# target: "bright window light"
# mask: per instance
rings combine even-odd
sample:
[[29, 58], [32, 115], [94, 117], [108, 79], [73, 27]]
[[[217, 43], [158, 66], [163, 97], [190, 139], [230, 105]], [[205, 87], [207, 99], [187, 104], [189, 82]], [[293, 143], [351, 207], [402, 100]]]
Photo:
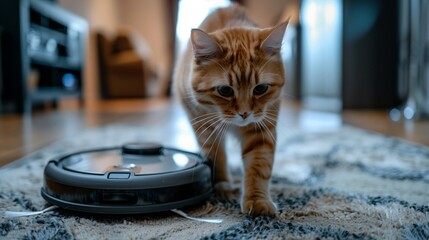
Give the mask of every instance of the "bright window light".
[[179, 7], [177, 27], [176, 32], [177, 40], [177, 44], [179, 51], [182, 51], [186, 44], [190, 36], [191, 28], [197, 28], [207, 15], [217, 8], [229, 6], [230, 2], [226, 0], [181, 0], [179, 3]]

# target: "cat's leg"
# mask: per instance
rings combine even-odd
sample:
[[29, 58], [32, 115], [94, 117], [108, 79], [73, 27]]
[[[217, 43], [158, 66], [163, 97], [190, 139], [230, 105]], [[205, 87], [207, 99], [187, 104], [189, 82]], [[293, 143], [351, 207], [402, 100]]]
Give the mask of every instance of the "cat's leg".
[[258, 126], [250, 126], [242, 130], [242, 143], [243, 147], [242, 152], [244, 167], [244, 173], [243, 190], [241, 204], [242, 212], [255, 216], [264, 215], [275, 216], [277, 209], [270, 196], [270, 179], [271, 179], [276, 137], [275, 128], [272, 124], [265, 123]]

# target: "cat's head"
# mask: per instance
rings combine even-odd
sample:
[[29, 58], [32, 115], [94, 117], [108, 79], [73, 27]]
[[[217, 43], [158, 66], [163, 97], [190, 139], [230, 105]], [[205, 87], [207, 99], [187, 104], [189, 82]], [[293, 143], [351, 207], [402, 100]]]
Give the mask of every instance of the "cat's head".
[[266, 29], [248, 28], [233, 28], [221, 30], [210, 34], [198, 29], [192, 29], [191, 40], [193, 48], [194, 62], [192, 85], [193, 93], [197, 104], [220, 114], [223, 120], [238, 126], [245, 126], [251, 123], [260, 121], [271, 114], [268, 109], [278, 103], [282, 88], [285, 82], [284, 69], [280, 54], [281, 45], [288, 21], [275, 27]]

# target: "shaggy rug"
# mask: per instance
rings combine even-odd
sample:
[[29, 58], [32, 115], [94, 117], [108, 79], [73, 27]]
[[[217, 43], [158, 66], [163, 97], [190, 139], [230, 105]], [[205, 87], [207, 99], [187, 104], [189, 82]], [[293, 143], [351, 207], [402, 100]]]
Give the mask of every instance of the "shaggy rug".
[[[213, 197], [201, 204], [183, 209], [189, 216], [196, 217], [223, 219], [222, 223], [205, 223], [186, 219], [172, 212], [123, 216], [92, 215], [58, 209], [39, 215], [16, 218], [5, 217], [4, 211], [38, 211], [50, 206], [40, 195], [43, 176], [43, 169], [48, 160], [57, 155], [94, 147], [116, 146], [128, 141], [145, 140], [158, 141], [167, 146], [178, 147], [194, 151], [198, 150], [188, 127], [179, 123], [174, 127], [165, 126], [161, 132], [159, 128], [116, 124], [87, 130], [73, 138], [63, 140], [19, 161], [15, 166], [0, 170], [0, 238], [11, 239], [266, 239], [429, 239], [429, 148], [347, 126], [328, 132], [306, 132], [296, 129], [279, 135], [271, 194], [279, 209], [276, 218], [262, 217], [252, 218], [240, 212], [239, 195], [224, 200]], [[233, 172], [238, 187], [240, 178], [239, 156], [233, 153], [235, 143], [232, 139], [228, 143]], [[176, 132], [175, 136], [166, 136], [163, 132]]]

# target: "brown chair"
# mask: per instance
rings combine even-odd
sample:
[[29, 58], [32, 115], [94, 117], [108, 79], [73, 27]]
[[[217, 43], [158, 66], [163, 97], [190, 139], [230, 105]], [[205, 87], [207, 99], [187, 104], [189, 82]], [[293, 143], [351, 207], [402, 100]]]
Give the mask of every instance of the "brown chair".
[[148, 90], [151, 79], [156, 78], [156, 72], [148, 57], [143, 54], [139, 50], [138, 42], [133, 41], [132, 37], [128, 31], [122, 30], [111, 40], [102, 33], [100, 32], [96, 33], [96, 38], [98, 57], [101, 94], [102, 98], [137, 98], [148, 97], [151, 95]]

